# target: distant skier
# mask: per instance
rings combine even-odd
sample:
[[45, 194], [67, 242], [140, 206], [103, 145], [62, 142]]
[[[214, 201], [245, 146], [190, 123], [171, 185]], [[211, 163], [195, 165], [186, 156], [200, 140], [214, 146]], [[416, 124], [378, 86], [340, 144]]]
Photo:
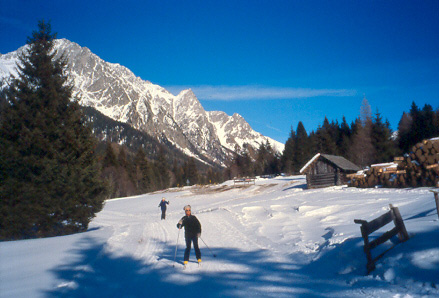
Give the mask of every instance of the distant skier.
[[198, 239], [201, 235], [201, 225], [199, 221], [195, 216], [191, 214], [191, 206], [187, 204], [184, 209], [186, 215], [180, 219], [177, 225], [177, 228], [180, 229], [183, 227], [185, 228], [185, 233], [186, 247], [184, 255], [184, 265], [188, 264], [191, 247], [191, 243], [193, 242], [195, 252], [197, 260], [200, 265], [201, 261], [201, 253], [198, 244]]
[[162, 214], [161, 215], [161, 220], [165, 220], [166, 214], [166, 212], [167, 206], [165, 205], [169, 204], [169, 201], [166, 201], [165, 198], [162, 198], [162, 200], [159, 204], [158, 207], [161, 207]]

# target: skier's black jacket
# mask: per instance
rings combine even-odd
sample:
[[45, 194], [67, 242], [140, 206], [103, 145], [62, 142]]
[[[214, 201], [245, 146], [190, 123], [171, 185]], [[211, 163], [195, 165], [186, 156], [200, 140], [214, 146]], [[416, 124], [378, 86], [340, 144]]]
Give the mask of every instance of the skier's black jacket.
[[198, 219], [193, 215], [187, 216], [187, 215], [183, 217], [182, 217], [180, 221], [178, 222], [177, 227], [178, 228], [185, 227], [185, 238], [189, 238], [188, 239], [196, 237], [198, 233], [201, 233], [201, 225]]

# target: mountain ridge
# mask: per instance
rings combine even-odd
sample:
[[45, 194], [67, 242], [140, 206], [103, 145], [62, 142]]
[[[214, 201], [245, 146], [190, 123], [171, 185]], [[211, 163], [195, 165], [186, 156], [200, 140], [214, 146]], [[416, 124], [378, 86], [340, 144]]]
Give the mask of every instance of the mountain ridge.
[[[90, 50], [66, 39], [59, 39], [54, 42], [58, 57], [63, 53], [67, 59], [67, 74], [73, 85], [73, 95], [79, 98], [81, 105], [92, 107], [114, 120], [126, 123], [139, 130], [147, 133], [159, 140], [164, 138], [184, 153], [200, 160], [208, 160], [213, 163], [224, 166], [226, 161], [231, 157], [233, 151], [240, 152], [246, 143], [256, 148], [261, 144], [268, 141], [276, 151], [282, 152], [284, 145], [253, 130], [243, 117], [237, 114], [230, 116], [220, 111], [206, 111], [191, 89], [181, 91], [178, 95], [174, 95], [164, 88], [139, 77], [126, 67], [119, 64], [104, 61]], [[15, 64], [18, 60], [18, 54], [26, 49], [26, 45], [8, 54], [0, 55], [0, 78], [7, 78], [10, 74], [17, 75]]]

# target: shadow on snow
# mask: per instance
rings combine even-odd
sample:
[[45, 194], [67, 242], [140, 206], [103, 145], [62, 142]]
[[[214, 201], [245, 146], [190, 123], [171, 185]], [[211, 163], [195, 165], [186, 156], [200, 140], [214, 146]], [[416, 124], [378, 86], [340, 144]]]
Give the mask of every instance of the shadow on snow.
[[[286, 256], [287, 262], [270, 261], [269, 253], [265, 250], [246, 251], [230, 248], [211, 247], [212, 251], [200, 245], [203, 255], [203, 268], [195, 270], [196, 264], [190, 263], [188, 270], [183, 271], [181, 264], [173, 263], [175, 246], [163, 243], [164, 251], [153, 264], [147, 264], [142, 260], [135, 259], [129, 256], [116, 256], [106, 251], [104, 243], [97, 243], [90, 237], [81, 240], [74, 252], [77, 256], [74, 262], [52, 269], [59, 282], [58, 287], [43, 294], [49, 297], [187, 297], [193, 296], [212, 297], [248, 297], [253, 296], [276, 297], [301, 297], [358, 296], [362, 293], [359, 289], [370, 288], [388, 290], [390, 283], [381, 277], [384, 273], [379, 264], [371, 276], [366, 277], [366, 261], [361, 238], [351, 238], [340, 244], [330, 245], [328, 241], [320, 247], [313, 261], [309, 262], [310, 256], [296, 253]], [[390, 251], [379, 261], [385, 263], [387, 258], [398, 258], [398, 254], [437, 248], [439, 243], [429, 240], [431, 236], [439, 240], [439, 231], [433, 231], [420, 234]], [[399, 279], [409, 279], [416, 275], [418, 281], [431, 284], [438, 283], [439, 264], [431, 269], [420, 269], [405, 259], [399, 270]], [[177, 260], [182, 259], [183, 247], [179, 245]], [[331, 237], [332, 230], [321, 236], [325, 238]]]

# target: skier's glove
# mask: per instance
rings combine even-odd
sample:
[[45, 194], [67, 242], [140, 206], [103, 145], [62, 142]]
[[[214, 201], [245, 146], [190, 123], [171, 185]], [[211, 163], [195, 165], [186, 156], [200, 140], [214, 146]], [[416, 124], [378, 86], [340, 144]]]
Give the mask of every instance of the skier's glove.
[[201, 237], [201, 233], [197, 233], [197, 238], [200, 238]]
[[181, 229], [182, 225], [183, 221], [182, 223], [182, 220], [180, 220], [177, 225], [177, 228]]

